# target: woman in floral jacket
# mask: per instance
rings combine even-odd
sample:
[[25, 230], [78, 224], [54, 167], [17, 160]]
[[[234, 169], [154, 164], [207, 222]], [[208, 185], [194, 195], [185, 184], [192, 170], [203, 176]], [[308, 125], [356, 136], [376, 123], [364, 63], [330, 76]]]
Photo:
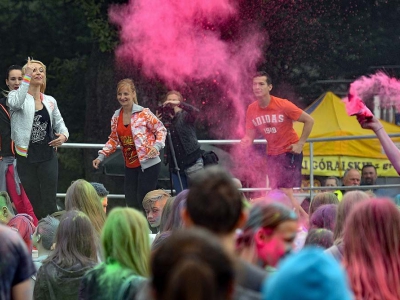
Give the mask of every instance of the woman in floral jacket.
[[119, 144], [122, 150], [125, 162], [125, 198], [128, 206], [143, 211], [142, 202], [145, 195], [150, 191], [156, 189], [159, 171], [161, 166], [160, 151], [165, 145], [165, 140], [167, 132], [163, 124], [148, 108], [144, 108], [138, 105], [136, 91], [133, 81], [130, 79], [122, 79], [117, 86], [117, 99], [121, 106], [121, 109], [116, 110], [111, 120], [111, 133], [108, 141], [103, 148], [99, 151], [99, 155], [93, 162], [93, 166], [97, 169], [104, 158], [115, 152]]

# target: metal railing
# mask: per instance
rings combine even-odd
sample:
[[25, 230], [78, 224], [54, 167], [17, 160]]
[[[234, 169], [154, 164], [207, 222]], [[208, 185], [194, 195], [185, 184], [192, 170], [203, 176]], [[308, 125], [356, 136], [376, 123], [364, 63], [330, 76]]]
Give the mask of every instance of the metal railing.
[[[376, 135], [365, 135], [363, 136], [346, 136], [322, 138], [311, 138], [306, 141], [309, 145], [310, 159], [310, 187], [297, 187], [293, 190], [310, 190], [309, 194], [312, 199], [314, 190], [334, 190], [330, 187], [314, 187], [314, 172], [312, 164], [314, 156], [314, 143], [325, 142], [329, 142], [347, 140], [376, 139], [377, 139]], [[66, 143], [61, 146], [61, 148], [90, 149], [100, 149], [105, 145], [103, 144], [75, 143]], [[198, 140], [199, 144], [220, 145], [228, 145], [239, 144], [240, 140], [233, 139], [231, 140]], [[386, 185], [363, 186], [356, 187], [357, 189], [364, 190], [369, 190], [379, 188], [391, 188], [400, 187], [400, 184], [384, 184]], [[241, 191], [246, 192], [267, 191], [272, 189], [269, 188], [242, 188]], [[124, 198], [124, 195], [116, 194], [110, 194], [107, 198]], [[266, 140], [262, 139], [256, 139], [253, 144], [267, 144]], [[390, 138], [400, 137], [400, 133], [398, 134], [389, 134]], [[344, 190], [353, 189], [355, 187], [347, 187], [341, 186], [340, 189]], [[65, 197], [65, 193], [57, 193], [57, 197], [63, 198]]]

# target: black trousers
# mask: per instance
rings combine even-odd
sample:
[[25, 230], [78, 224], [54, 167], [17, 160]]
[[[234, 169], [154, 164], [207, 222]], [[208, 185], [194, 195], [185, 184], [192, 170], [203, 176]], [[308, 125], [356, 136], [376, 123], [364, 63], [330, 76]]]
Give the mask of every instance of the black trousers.
[[149, 192], [156, 189], [157, 185], [158, 177], [161, 167], [161, 163], [159, 163], [146, 169], [142, 171], [141, 167], [133, 168], [125, 168], [125, 198], [127, 206], [134, 208], [140, 211], [144, 212], [144, 207], [143, 209], [142, 203], [144, 196]]
[[17, 169], [21, 182], [32, 205], [34, 212], [38, 219], [38, 220], [57, 211], [56, 198], [58, 179], [58, 161], [57, 156], [55, 153], [50, 160], [38, 163], [29, 163], [25, 157], [17, 155]]

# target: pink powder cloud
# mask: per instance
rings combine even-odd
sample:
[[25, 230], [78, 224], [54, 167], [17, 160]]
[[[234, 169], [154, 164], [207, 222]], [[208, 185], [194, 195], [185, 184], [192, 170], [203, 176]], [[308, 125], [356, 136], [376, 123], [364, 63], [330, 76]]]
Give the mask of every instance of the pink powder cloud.
[[146, 77], [161, 79], [169, 88], [178, 88], [189, 81], [208, 80], [213, 81], [218, 89], [222, 89], [228, 100], [233, 103], [238, 118], [237, 125], [238, 134], [243, 134], [244, 111], [248, 102], [242, 100], [251, 96], [251, 91], [244, 83], [250, 80], [262, 58], [262, 47], [266, 39], [258, 32], [254, 30], [238, 39], [228, 41], [221, 38], [221, 28], [230, 22], [238, 21], [238, 1], [222, 0], [166, 0], [162, 1], [148, 0], [131, 1], [126, 5], [113, 6], [109, 12], [110, 21], [120, 27], [120, 44], [116, 51], [117, 60], [123, 64], [130, 63], [140, 67]]
[[354, 81], [350, 86], [348, 97], [344, 99], [346, 106], [347, 113], [350, 115], [362, 115], [366, 117], [370, 117], [373, 115], [366, 106], [373, 107], [373, 100], [374, 96], [379, 96], [381, 107], [389, 107], [394, 105], [400, 111], [400, 82], [398, 79], [390, 77], [382, 71], [381, 71], [369, 76], [363, 76]]
[[[223, 138], [232, 137], [241, 138], [244, 134], [244, 120], [247, 106], [252, 100], [251, 80], [258, 66], [263, 59], [263, 48], [267, 41], [266, 32], [262, 34], [257, 25], [240, 21], [239, 0], [156, 0], [131, 0], [128, 4], [124, 5], [113, 6], [109, 12], [110, 21], [119, 27], [120, 35], [120, 44], [116, 51], [117, 61], [124, 66], [129, 65], [140, 68], [145, 76], [161, 80], [168, 88], [181, 90], [187, 83], [206, 82], [211, 83], [225, 103], [233, 106], [234, 114], [228, 116], [227, 111], [213, 103], [207, 105], [208, 109], [204, 109], [204, 102], [195, 103], [201, 110], [208, 120], [213, 120], [214, 132], [218, 130], [216, 136]], [[258, 162], [260, 155], [249, 148], [244, 154], [242, 150], [236, 148], [233, 154], [240, 165], [234, 174], [239, 177], [257, 177], [251, 180], [264, 182], [260, 185], [265, 187], [265, 179], [260, 179], [260, 166]], [[241, 33], [226, 37], [226, 33], [232, 25]]]

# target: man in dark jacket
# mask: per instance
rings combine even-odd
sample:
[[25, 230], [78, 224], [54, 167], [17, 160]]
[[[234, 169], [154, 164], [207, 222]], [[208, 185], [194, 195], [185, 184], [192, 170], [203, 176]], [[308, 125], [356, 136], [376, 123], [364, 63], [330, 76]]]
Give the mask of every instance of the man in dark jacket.
[[[168, 140], [166, 143], [167, 159], [166, 161], [169, 165], [173, 186], [177, 193], [184, 189], [188, 189], [188, 181], [192, 175], [203, 168], [202, 151], [198, 142], [195, 129], [195, 122], [199, 113], [198, 109], [184, 102], [181, 94], [176, 91], [170, 91], [166, 95], [161, 109], [157, 110], [157, 115], [169, 131], [173, 146], [173, 150]], [[173, 155], [175, 153], [176, 165]]]

